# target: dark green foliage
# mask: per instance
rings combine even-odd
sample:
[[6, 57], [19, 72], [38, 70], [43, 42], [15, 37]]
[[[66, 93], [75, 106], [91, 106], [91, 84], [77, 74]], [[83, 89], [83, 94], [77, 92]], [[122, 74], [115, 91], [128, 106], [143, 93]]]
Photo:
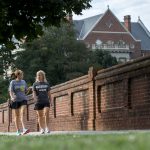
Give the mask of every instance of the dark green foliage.
[[8, 100], [9, 96], [8, 92], [9, 80], [4, 79], [0, 77], [0, 103], [6, 102]]
[[39, 35], [42, 35], [43, 31], [43, 26], [47, 27], [51, 25], [55, 25], [58, 26], [68, 13], [72, 13], [73, 12], [76, 14], [81, 14], [82, 10], [92, 7], [89, 3], [92, 1], [90, 0], [1, 0], [0, 3], [0, 44], [5, 44], [6, 47], [12, 48], [14, 46], [14, 42], [11, 41], [13, 34], [20, 42], [20, 39], [26, 37], [27, 40], [31, 40], [35, 38]]
[[70, 25], [64, 24], [59, 28], [55, 27], [50, 27], [49, 29], [45, 30], [45, 32], [44, 36], [43, 36], [37, 40], [35, 40], [31, 43], [29, 43], [29, 42], [24, 45], [25, 51], [22, 52], [18, 54], [17, 59], [15, 62], [16, 67], [22, 69], [25, 73], [25, 78], [31, 83], [33, 83], [35, 79], [35, 75], [37, 71], [41, 69], [45, 71], [47, 74], [48, 79], [51, 83], [53, 85], [64, 82], [66, 81], [83, 75], [86, 74], [89, 66], [88, 55], [88, 50], [85, 45], [81, 42], [76, 40], [74, 31]]
[[107, 51], [102, 50], [98, 49], [96, 49], [93, 53], [92, 51], [91, 58], [91, 63], [93, 64], [94, 68], [107, 68], [112, 66], [118, 64], [117, 60], [116, 58], [111, 56], [111, 54]]
[[13, 56], [11, 52], [8, 48], [3, 45], [2, 45], [0, 49], [0, 75], [4, 75], [5, 78], [7, 78], [7, 69], [10, 68], [8, 67], [12, 65], [13, 60]]

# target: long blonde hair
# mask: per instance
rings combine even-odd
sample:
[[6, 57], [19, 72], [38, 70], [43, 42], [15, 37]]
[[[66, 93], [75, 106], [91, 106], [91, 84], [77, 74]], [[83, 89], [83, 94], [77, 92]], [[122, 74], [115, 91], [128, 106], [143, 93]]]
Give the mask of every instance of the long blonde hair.
[[44, 71], [43, 70], [39, 70], [36, 74], [36, 82], [39, 82], [38, 78], [38, 74], [41, 74], [43, 77], [43, 81], [46, 82], [47, 82], [46, 76]]

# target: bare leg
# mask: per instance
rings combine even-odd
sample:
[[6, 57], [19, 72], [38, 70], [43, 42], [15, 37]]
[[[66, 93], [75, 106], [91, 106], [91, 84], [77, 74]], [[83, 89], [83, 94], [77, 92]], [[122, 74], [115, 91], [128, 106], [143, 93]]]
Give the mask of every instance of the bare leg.
[[18, 130], [19, 132], [19, 109], [13, 109], [14, 116], [14, 120], [17, 132]]
[[49, 131], [49, 107], [45, 107], [44, 110], [44, 114], [45, 122], [45, 126]]
[[27, 129], [25, 127], [25, 117], [24, 112], [25, 114], [26, 105], [22, 105], [20, 109], [20, 115], [22, 127], [23, 129]]
[[40, 129], [44, 129], [45, 128], [44, 123], [43, 110], [37, 110], [38, 120], [39, 125]]

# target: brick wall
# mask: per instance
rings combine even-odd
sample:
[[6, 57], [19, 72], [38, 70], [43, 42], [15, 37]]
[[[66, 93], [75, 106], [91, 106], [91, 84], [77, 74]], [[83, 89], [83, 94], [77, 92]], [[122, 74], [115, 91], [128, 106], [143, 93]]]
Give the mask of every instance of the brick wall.
[[150, 57], [144, 57], [128, 63], [121, 65], [115, 66], [111, 68], [103, 70], [98, 72], [95, 79], [96, 99], [96, 116], [95, 120], [96, 126], [96, 130], [110, 130], [133, 129], [149, 129], [150, 127], [150, 71]]
[[0, 105], [0, 131], [8, 131], [9, 125], [9, 114], [8, 103], [4, 103]]
[[[94, 105], [93, 101], [94, 93], [94, 72], [93, 68], [90, 68], [88, 74], [79, 78], [72, 80], [56, 86], [52, 87], [51, 92], [52, 98], [54, 101], [54, 107], [50, 108], [50, 129], [53, 130], [92, 130], [94, 129], [93, 124], [93, 113]], [[8, 107], [8, 103], [5, 103], [0, 105], [0, 131], [15, 131], [14, 118], [13, 112]], [[31, 131], [38, 131], [39, 127], [37, 121], [37, 115], [34, 109], [34, 100], [32, 99], [32, 95], [30, 95], [29, 98], [28, 105], [25, 114], [25, 119], [28, 129], [29, 127]]]
[[90, 67], [88, 75], [83, 76], [79, 78], [69, 81], [63, 84], [58, 85], [54, 87], [53, 86], [51, 92], [54, 102], [54, 107], [52, 111], [51, 109], [51, 115], [50, 119], [51, 129], [54, 130], [92, 130], [94, 129], [93, 124], [93, 109], [94, 105], [93, 101], [94, 91], [94, 79], [93, 81], [94, 74], [94, 70]]
[[[79, 78], [54, 86], [51, 90], [52, 98], [54, 101], [54, 107], [50, 109], [50, 126], [51, 130], [111, 130], [134, 129], [150, 129], [150, 55], [142, 58], [109, 68], [104, 70], [94, 71], [93, 68], [90, 68], [88, 74]], [[14, 131], [15, 129], [14, 123], [13, 121], [14, 117], [11, 110], [8, 107], [8, 103], [0, 104], [0, 131]], [[28, 106], [25, 113], [25, 118], [27, 126], [32, 131], [38, 131], [39, 127], [37, 121], [37, 116], [34, 110], [34, 100], [32, 99], [32, 95], [29, 96]]]

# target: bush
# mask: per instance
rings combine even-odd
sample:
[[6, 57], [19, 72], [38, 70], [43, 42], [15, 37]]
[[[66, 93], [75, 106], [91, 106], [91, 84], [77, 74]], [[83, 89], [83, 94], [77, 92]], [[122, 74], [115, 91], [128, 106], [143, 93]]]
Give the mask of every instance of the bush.
[[10, 81], [2, 78], [0, 78], [0, 103], [3, 103], [7, 101], [9, 97], [8, 90], [9, 82]]

